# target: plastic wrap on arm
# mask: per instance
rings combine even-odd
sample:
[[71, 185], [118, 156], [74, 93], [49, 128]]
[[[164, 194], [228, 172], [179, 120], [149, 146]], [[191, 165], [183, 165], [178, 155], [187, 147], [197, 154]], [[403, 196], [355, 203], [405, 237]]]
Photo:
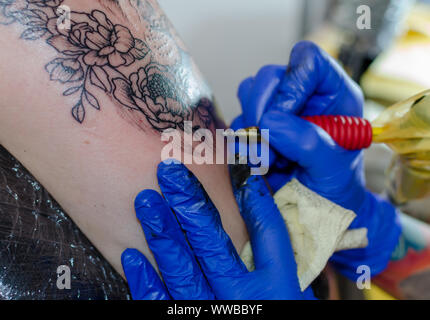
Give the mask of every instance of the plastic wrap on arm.
[[[18, 161], [13, 158], [4, 148], [0, 146], [0, 299], [110, 299], [129, 299], [130, 297], [126, 283], [121, 277], [102, 256], [49, 194]], [[57, 268], [62, 265], [69, 266], [71, 273], [71, 284], [70, 289], [57, 289]]]

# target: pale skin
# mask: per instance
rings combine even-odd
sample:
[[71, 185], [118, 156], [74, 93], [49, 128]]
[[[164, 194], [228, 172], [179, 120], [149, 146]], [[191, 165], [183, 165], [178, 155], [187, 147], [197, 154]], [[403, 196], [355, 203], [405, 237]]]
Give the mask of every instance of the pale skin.
[[[119, 273], [123, 274], [120, 258], [125, 248], [137, 248], [154, 262], [135, 214], [133, 204], [135, 196], [143, 189], [158, 189], [156, 170], [164, 143], [160, 137], [160, 130], [167, 124], [178, 129], [182, 120], [194, 114], [193, 125], [215, 129], [221, 125], [209, 116], [199, 117], [194, 111], [197, 107], [203, 114], [211, 98], [210, 92], [182, 44], [165, 19], [155, 1], [113, 1], [103, 0], [97, 1], [71, 0], [59, 1], [16, 0], [16, 4], [2, 4], [4, 25], [0, 25], [0, 132], [0, 143], [12, 153], [48, 190], [85, 234]], [[234, 199], [226, 165], [188, 165], [203, 185], [220, 212], [224, 228], [230, 236], [239, 252], [247, 240], [247, 234]], [[55, 8], [62, 3], [67, 5], [72, 9], [71, 18], [73, 22], [75, 12], [81, 13], [72, 26], [95, 41], [91, 43], [76, 34], [59, 31], [52, 26], [47, 28], [49, 18], [55, 17]], [[28, 22], [19, 11], [26, 13], [32, 10], [38, 15], [32, 23], [47, 29], [46, 33], [34, 27], [34, 35], [20, 36], [27, 28], [21, 22]], [[101, 72], [102, 68], [109, 75], [100, 81], [84, 82], [86, 73], [90, 77], [92, 69]], [[95, 23], [102, 29], [92, 30], [75, 25], [87, 18], [90, 26]], [[80, 106], [82, 88], [89, 92], [90, 97]], [[91, 33], [103, 33], [105, 43], [97, 42]], [[66, 90], [74, 91], [81, 83], [85, 86], [69, 95], [61, 94]], [[157, 83], [163, 76], [169, 79], [161, 84]], [[55, 42], [47, 43], [50, 37], [57, 37]], [[149, 62], [159, 65], [151, 70]], [[151, 79], [148, 83], [136, 80], [140, 76], [140, 80]], [[196, 102], [205, 99], [199, 108]], [[138, 74], [139, 68], [146, 68], [144, 72]]]

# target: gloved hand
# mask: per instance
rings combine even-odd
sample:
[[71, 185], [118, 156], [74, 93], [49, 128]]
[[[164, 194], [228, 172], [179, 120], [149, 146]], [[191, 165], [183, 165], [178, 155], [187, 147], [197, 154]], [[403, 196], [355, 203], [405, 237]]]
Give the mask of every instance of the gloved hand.
[[122, 253], [122, 262], [132, 295], [134, 299], [173, 299], [177, 300], [190, 299], [295, 299], [314, 298], [311, 289], [301, 293], [297, 276], [297, 268], [287, 230], [280, 214], [264, 182], [261, 177], [253, 176], [236, 194], [249, 232], [255, 259], [256, 271], [248, 272], [236, 251], [230, 239], [223, 229], [219, 214], [199, 182], [185, 166], [176, 163], [168, 165], [161, 162], [158, 168], [158, 179], [164, 198], [154, 190], [144, 190], [136, 197], [135, 206], [137, 215], [141, 223], [150, 248], [155, 256], [164, 285], [146, 258], [138, 250], [128, 249]]
[[344, 251], [335, 254], [331, 260], [343, 274], [352, 279], [358, 277], [356, 270], [359, 265], [369, 265], [373, 276], [384, 270], [398, 241], [400, 228], [395, 210], [393, 206], [365, 189], [362, 151], [348, 151], [337, 145], [323, 129], [299, 117], [307, 115], [339, 115], [362, 116], [363, 98], [362, 92], [333, 59], [311, 42], [300, 42], [293, 48], [288, 67], [278, 66], [267, 66], [262, 68], [254, 78], [248, 78], [240, 85], [238, 95], [244, 113], [233, 122], [232, 127], [236, 130], [243, 127], [258, 126], [262, 129], [269, 129], [270, 145], [272, 152], [271, 166], [267, 180], [275, 191], [281, 187], [293, 177], [312, 190], [343, 207], [353, 211], [358, 215], [349, 228], [367, 227], [369, 243], [367, 248]]

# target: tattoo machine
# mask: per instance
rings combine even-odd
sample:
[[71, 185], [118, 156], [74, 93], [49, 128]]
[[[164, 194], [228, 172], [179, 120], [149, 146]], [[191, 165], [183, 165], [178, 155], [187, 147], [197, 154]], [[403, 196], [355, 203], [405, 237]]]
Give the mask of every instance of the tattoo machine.
[[[430, 89], [403, 101], [399, 102], [384, 110], [372, 123], [362, 118], [345, 116], [327, 115], [303, 117], [303, 119], [311, 122], [325, 130], [340, 146], [348, 150], [359, 150], [367, 148], [373, 143], [384, 143], [396, 154], [388, 173], [388, 190], [393, 200], [398, 203], [404, 203], [410, 200], [422, 198], [430, 195]], [[244, 136], [259, 135], [258, 127], [235, 131], [234, 136]]]

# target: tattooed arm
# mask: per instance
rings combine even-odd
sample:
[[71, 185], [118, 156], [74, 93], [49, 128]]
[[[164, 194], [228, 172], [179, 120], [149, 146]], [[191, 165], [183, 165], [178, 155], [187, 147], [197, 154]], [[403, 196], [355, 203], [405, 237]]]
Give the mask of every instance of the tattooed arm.
[[[154, 0], [100, 0], [96, 1], [74, 0], [0, 0], [0, 113], [0, 142], [37, 177], [69, 214], [81, 229], [121, 274], [120, 256], [123, 249], [133, 247], [149, 253], [134, 214], [133, 200], [137, 192], [145, 188], [158, 189], [155, 173], [163, 145], [159, 133], [166, 129], [184, 130], [184, 121], [191, 121], [194, 128], [206, 128], [212, 130], [223, 125], [216, 119], [211, 100], [211, 93], [184, 47]], [[225, 228], [238, 248], [246, 241], [246, 233], [232, 194], [226, 165], [189, 165], [220, 210]]]

